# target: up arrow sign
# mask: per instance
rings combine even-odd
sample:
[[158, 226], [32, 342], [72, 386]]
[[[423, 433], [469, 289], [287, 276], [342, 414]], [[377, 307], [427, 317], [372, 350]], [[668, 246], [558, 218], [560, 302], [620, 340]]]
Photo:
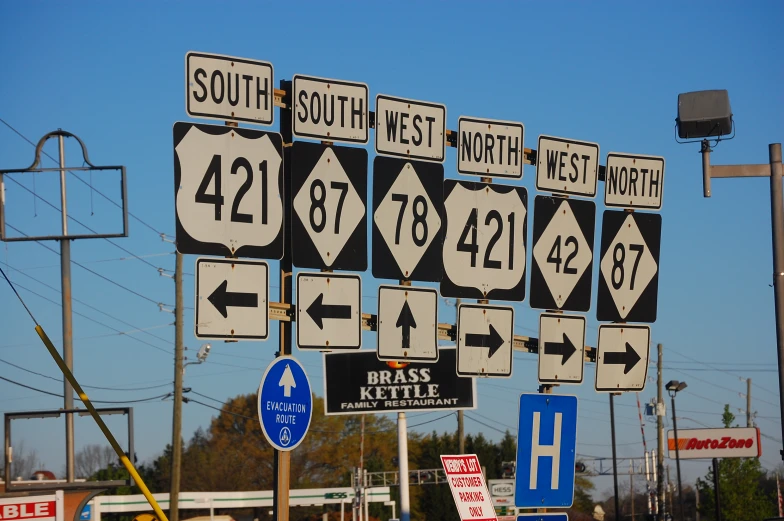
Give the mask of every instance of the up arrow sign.
[[284, 397], [291, 397], [291, 388], [296, 388], [296, 382], [294, 378], [293, 374], [288, 364], [287, 364], [281, 377], [279, 381], [278, 386], [284, 388]]

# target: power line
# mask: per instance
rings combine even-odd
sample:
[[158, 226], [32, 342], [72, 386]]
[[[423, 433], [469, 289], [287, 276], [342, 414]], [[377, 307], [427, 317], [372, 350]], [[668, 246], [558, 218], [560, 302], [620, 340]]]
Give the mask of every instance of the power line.
[[[98, 273], [76, 261], [71, 260], [72, 263], [100, 278], [128, 292], [133, 294], [158, 306], [160, 306], [162, 303], [156, 301], [118, 283], [105, 276]], [[50, 251], [58, 255], [60, 254], [57, 251], [40, 241], [33, 241]], [[27, 237], [29, 236], [17, 228], [6, 222], [7, 226]]]
[[[72, 297], [74, 301], [102, 314], [136, 330], [166, 343], [170, 343], [171, 341], [162, 337], [153, 334], [148, 332], [143, 328], [139, 328], [102, 310], [76, 298]], [[61, 295], [61, 291], [54, 287], [40, 280], [35, 278], [19, 269], [12, 266], [4, 262], [0, 261], [3, 264], [13, 270], [46, 287]]]
[[[146, 402], [160, 399], [168, 395], [164, 395], [134, 400], [113, 401], [105, 400], [90, 400], [94, 403], [115, 404], [125, 404]], [[44, 394], [54, 396], [59, 398], [63, 398], [63, 395], [40, 389], [0, 376], [0, 380], [2, 380], [18, 386]]]
[[[93, 191], [99, 194], [105, 199], [119, 208], [123, 208], [119, 204], [86, 182], [73, 172], [69, 170], [67, 171], [75, 176], [80, 181], [88, 186]], [[38, 146], [25, 136], [19, 131], [3, 119], [0, 117], [0, 121], [15, 133], [35, 148]], [[166, 235], [156, 229], [151, 225], [147, 223], [129, 211], [127, 211], [128, 215], [130, 216], [146, 227], [154, 232], [159, 236]], [[60, 162], [43, 150], [43, 154], [56, 163]]]

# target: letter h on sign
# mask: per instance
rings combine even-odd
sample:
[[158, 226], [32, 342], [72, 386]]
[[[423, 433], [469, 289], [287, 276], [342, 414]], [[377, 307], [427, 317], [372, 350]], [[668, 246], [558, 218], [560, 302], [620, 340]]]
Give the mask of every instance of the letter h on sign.
[[577, 398], [573, 396], [534, 394], [522, 394], [520, 400], [519, 427], [518, 434], [517, 471], [515, 481], [515, 506], [525, 508], [554, 507], [570, 507], [573, 501], [574, 489], [574, 471], [577, 423]]

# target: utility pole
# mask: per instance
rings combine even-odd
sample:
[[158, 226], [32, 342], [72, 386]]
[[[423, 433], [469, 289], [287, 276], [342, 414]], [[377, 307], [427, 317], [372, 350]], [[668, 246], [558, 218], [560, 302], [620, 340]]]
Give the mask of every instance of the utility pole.
[[[458, 448], [458, 454], [464, 454], [465, 452], [464, 421], [464, 412], [462, 409], [457, 411], [457, 426]], [[455, 323], [457, 323], [457, 310], [461, 303], [461, 299], [457, 297], [456, 302], [456, 318]]]
[[752, 422], [751, 407], [751, 382], [752, 382], [751, 378], [748, 378], [747, 381], [746, 405], [746, 423], [748, 428], [753, 426]]
[[[73, 361], [72, 306], [70, 241], [67, 237], [68, 233], [67, 218], [66, 175], [64, 145], [64, 137], [61, 133], [58, 137], [61, 197], [62, 238], [60, 242], [62, 313], [63, 358], [69, 370], [73, 373]], [[70, 483], [74, 482], [75, 477], [74, 462], [74, 421], [72, 413], [66, 413], [66, 480]], [[64, 410], [70, 410], [74, 409], [73, 388], [64, 376]]]
[[181, 455], [182, 457], [181, 428], [182, 424], [183, 356], [184, 347], [183, 332], [183, 289], [182, 285], [183, 271], [183, 255], [176, 251], [175, 258], [175, 341], [173, 425], [172, 442], [171, 478], [170, 489], [170, 510], [169, 517], [170, 521], [178, 521], [178, 499], [180, 487]]
[[629, 472], [630, 478], [630, 489], [631, 511], [631, 517], [632, 521], [634, 521], [635, 514], [634, 495], [634, 485], [633, 481], [634, 475], [634, 460], [630, 460], [630, 468]]
[[662, 373], [663, 365], [663, 348], [662, 344], [657, 344], [657, 403], [656, 407], [657, 423], [657, 487], [657, 498], [659, 517], [660, 521], [665, 520], [665, 502], [664, 479], [664, 448], [663, 425], [663, 410], [660, 410], [664, 407], [663, 396], [663, 377]]

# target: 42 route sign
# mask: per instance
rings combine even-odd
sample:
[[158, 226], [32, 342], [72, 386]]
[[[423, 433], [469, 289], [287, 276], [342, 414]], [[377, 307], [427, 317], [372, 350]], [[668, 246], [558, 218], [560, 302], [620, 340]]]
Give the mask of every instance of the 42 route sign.
[[308, 268], [364, 271], [367, 267], [366, 201], [367, 197], [367, 151], [360, 148], [330, 146], [314, 143], [295, 141], [292, 147], [291, 189], [293, 195], [292, 212], [292, 236], [297, 238], [292, 245], [292, 259], [295, 266]]
[[527, 231], [527, 192], [524, 187], [450, 180], [445, 180], [444, 187], [446, 229], [442, 256], [444, 271], [441, 287], [442, 296], [448, 297], [523, 301], [525, 296], [526, 241]]
[[176, 246], [179, 253], [212, 255], [228, 257], [245, 257], [281, 259], [283, 247], [283, 221], [282, 142], [280, 134], [249, 129], [178, 122], [173, 127], [176, 212]]
[[595, 215], [595, 204], [591, 201], [558, 198], [538, 195], [535, 199], [533, 233], [533, 249], [531, 273], [530, 304], [535, 308], [554, 310], [589, 311], [591, 296]]

